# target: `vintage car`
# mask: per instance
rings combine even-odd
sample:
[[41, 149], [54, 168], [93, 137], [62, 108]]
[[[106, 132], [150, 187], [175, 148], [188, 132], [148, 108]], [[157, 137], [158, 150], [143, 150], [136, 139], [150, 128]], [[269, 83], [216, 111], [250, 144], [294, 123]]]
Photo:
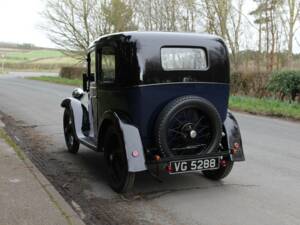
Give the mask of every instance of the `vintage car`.
[[[77, 153], [80, 143], [98, 152], [104, 152], [104, 156], [110, 185], [116, 192], [125, 192], [134, 185], [135, 173], [148, 170], [153, 176], [157, 177], [165, 171], [170, 174], [197, 172], [202, 172], [205, 177], [214, 180], [220, 180], [229, 174], [235, 161], [244, 161], [244, 157], [241, 136], [238, 124], [232, 113], [228, 111], [229, 88], [229, 55], [223, 40], [219, 37], [210, 35], [185, 33], [151, 32], [123, 32], [100, 37], [91, 44], [87, 58], [87, 73], [83, 75], [83, 90], [75, 89], [70, 97], [63, 100], [61, 106], [65, 108], [63, 123], [66, 144], [69, 152]], [[82, 103], [82, 99], [87, 99], [86, 104]], [[87, 91], [87, 98], [82, 98]]]

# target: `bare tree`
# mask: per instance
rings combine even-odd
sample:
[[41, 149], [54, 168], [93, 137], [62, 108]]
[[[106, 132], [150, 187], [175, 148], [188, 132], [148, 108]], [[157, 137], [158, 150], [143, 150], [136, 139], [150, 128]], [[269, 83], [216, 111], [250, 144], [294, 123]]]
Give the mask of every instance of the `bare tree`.
[[65, 49], [70, 51], [74, 50], [78, 50], [86, 52], [88, 46], [89, 46], [91, 38], [91, 28], [89, 20], [92, 11], [92, 7], [95, 2], [91, 0], [48, 0], [46, 4], [45, 11], [42, 13], [46, 21], [42, 26], [42, 27], [47, 33], [51, 41], [57, 45]]
[[[286, 0], [282, 6], [282, 10], [283, 12], [281, 16], [282, 16], [282, 21], [284, 30], [286, 35], [287, 43], [287, 48], [288, 56], [287, 58], [288, 66], [291, 66], [293, 50], [293, 45], [294, 41], [295, 33], [297, 29], [296, 24], [296, 23], [299, 17], [300, 20], [300, 1], [298, 0]], [[288, 26], [285, 25], [288, 24]]]
[[111, 0], [110, 4], [105, 5], [103, 6], [103, 10], [104, 20], [108, 23], [110, 28], [109, 33], [112, 32], [117, 32], [137, 29], [137, 27], [133, 22], [132, 18], [133, 14], [132, 8], [123, 1], [121, 0]]
[[223, 37], [228, 44], [231, 51], [232, 57], [232, 65], [236, 68], [239, 63], [239, 59], [238, 55], [240, 48], [240, 37], [242, 29], [241, 30], [242, 18], [242, 13], [244, 2], [244, 0], [237, 0], [237, 6], [235, 6], [232, 0], [213, 0], [215, 1], [207, 0], [203, 0], [200, 4], [204, 10], [202, 10], [202, 16], [204, 16], [205, 20], [206, 31]]
[[275, 56], [276, 46], [278, 46], [279, 36], [280, 31], [281, 33], [280, 20], [282, 11], [280, 9], [283, 3], [283, 0], [256, 0], [257, 4], [257, 8], [250, 13], [256, 17], [255, 23], [259, 25], [259, 40], [260, 44], [259, 49], [262, 50], [262, 38], [264, 35], [265, 45], [264, 43], [265, 48], [264, 50], [266, 53], [266, 69], [271, 72], [275, 63]]
[[[262, 59], [261, 61], [262, 51], [262, 44], [263, 26], [264, 21], [263, 16], [263, 12], [262, 5], [259, 5], [255, 10], [250, 13], [250, 15], [252, 15], [256, 17], [255, 23], [258, 24], [258, 53], [256, 59], [256, 63], [258, 72], [260, 73], [261, 69], [261, 65]], [[260, 3], [260, 0], [254, 0], [255, 2]]]
[[172, 0], [168, 1], [164, 0], [135, 0], [135, 10], [137, 13], [139, 24], [139, 29], [143, 30], [154, 31], [185, 31], [187, 32], [196, 31], [196, 25], [197, 13], [196, 6], [197, 8], [196, 0]]
[[181, 8], [180, 15], [181, 13], [180, 26], [180, 30], [188, 32], [194, 32], [196, 31], [197, 13], [197, 4], [196, 0], [181, 0], [181, 3], [180, 3], [182, 7]]
[[132, 14], [131, 10], [123, 0], [114, 0], [110, 1], [106, 0], [47, 0], [46, 3], [45, 10], [41, 13], [45, 19], [44, 24], [40, 26], [46, 31], [51, 41], [69, 52], [77, 51], [75, 53], [82, 52], [82, 56], [86, 54], [89, 46], [93, 40], [102, 35], [111, 32], [115, 32], [125, 30], [131, 25]]
[[[199, 32], [204, 31], [223, 37], [229, 47], [231, 55], [233, 69], [238, 69], [241, 58], [242, 40], [246, 39], [249, 32], [244, 33], [246, 22], [249, 24], [249, 18], [245, 15], [244, 10], [245, 0], [133, 0], [45, 0], [46, 4], [43, 13], [45, 20], [43, 28], [48, 34], [49, 38], [56, 44], [69, 52], [76, 51], [80, 51], [85, 54], [91, 41], [104, 34], [115, 32], [130, 30]], [[291, 65], [293, 53], [293, 43], [297, 40], [295, 36], [297, 28], [297, 17], [300, 22], [300, 0], [251, 0], [257, 4], [257, 8], [250, 14], [255, 18], [255, 23], [250, 25], [257, 30], [258, 48], [258, 54], [255, 58], [258, 71], [260, 72], [264, 62], [266, 69], [270, 71], [280, 67], [279, 52], [286, 47], [288, 54], [288, 65]]]

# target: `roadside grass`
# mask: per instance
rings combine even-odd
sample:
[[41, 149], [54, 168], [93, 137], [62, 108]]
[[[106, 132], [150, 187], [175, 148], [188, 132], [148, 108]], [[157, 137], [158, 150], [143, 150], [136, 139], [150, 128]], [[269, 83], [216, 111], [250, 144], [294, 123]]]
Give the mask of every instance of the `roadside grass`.
[[56, 60], [56, 64], [60, 62], [60, 59], [64, 59], [65, 62], [72, 63], [78, 63], [78, 61], [70, 57], [65, 56], [61, 51], [57, 50], [53, 49], [55, 50], [23, 50], [7, 52], [5, 54], [4, 62], [7, 63], [28, 63], [35, 62], [41, 60], [47, 60], [51, 59], [50, 63], [54, 63], [53, 62], [52, 60]]
[[[260, 99], [252, 97], [242, 96], [231, 96], [229, 102], [229, 108], [232, 110], [251, 113], [254, 114], [262, 115], [279, 117], [291, 119], [300, 120], [300, 104], [296, 102], [292, 103], [285, 101], [281, 101], [270, 98], [266, 98]], [[28, 77], [27, 79], [35, 80], [67, 85], [76, 86], [81, 86], [83, 82], [79, 79], [70, 79], [58, 77], [46, 76], [39, 77]]]
[[78, 64], [78, 61], [72, 58], [64, 56], [57, 58], [40, 58], [34, 61], [34, 63], [39, 64], [51, 64], [68, 65], [74, 65]]
[[11, 147], [12, 147], [20, 159], [24, 161], [25, 159], [25, 158], [22, 151], [21, 151], [19, 147], [11, 137], [6, 133], [4, 129], [0, 128], [0, 139], [2, 139]]
[[30, 60], [40, 58], [46, 58], [44, 57], [51, 58], [56, 58], [64, 56], [63, 53], [57, 50], [31, 50], [29, 51], [20, 51], [10, 52], [7, 54], [7, 58], [10, 59], [25, 60], [23, 61]]
[[78, 79], [69, 79], [60, 77], [46, 76], [41, 76], [39, 77], [27, 77], [26, 79], [41, 81], [49, 82], [59, 84], [61, 84], [73, 86], [81, 86], [82, 84], [82, 80]]
[[290, 103], [286, 101], [281, 101], [270, 98], [266, 98], [260, 99], [252, 97], [242, 96], [231, 96], [229, 102], [229, 108], [233, 110], [241, 111], [260, 115], [272, 116], [300, 120], [300, 104], [296, 102]]

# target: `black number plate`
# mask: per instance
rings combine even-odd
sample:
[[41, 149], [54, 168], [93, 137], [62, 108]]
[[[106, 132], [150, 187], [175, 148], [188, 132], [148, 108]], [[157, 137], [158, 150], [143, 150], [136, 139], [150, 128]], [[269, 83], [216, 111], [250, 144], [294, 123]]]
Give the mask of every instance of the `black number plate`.
[[213, 158], [205, 158], [189, 160], [171, 161], [169, 164], [170, 168], [171, 166], [170, 174], [184, 173], [201, 171], [206, 170], [218, 169], [219, 167], [220, 158], [219, 157], [215, 157]]

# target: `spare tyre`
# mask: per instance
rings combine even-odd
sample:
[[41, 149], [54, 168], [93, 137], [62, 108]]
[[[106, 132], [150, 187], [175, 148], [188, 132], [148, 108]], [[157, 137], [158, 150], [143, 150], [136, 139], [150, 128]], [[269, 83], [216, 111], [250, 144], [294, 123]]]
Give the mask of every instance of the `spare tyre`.
[[197, 155], [206, 153], [210, 153], [217, 149], [221, 141], [222, 133], [222, 124], [220, 116], [217, 110], [212, 103], [205, 99], [197, 96], [184, 96], [175, 99], [168, 103], [158, 116], [155, 127], [156, 142], [161, 152], [163, 157], [167, 157], [187, 155]]

